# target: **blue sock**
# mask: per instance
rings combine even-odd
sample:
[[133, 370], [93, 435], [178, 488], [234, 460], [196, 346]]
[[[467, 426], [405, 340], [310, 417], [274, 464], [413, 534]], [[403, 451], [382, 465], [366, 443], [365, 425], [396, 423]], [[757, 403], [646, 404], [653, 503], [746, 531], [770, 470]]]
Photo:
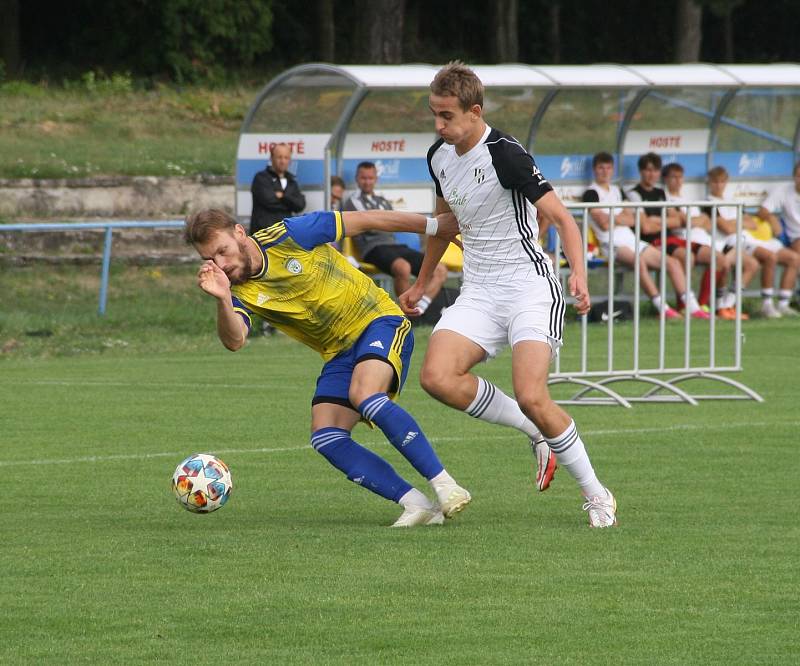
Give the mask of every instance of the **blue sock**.
[[396, 502], [413, 487], [397, 474], [390, 464], [374, 453], [354, 442], [347, 430], [327, 426], [318, 430], [312, 434], [311, 443], [315, 450], [322, 455], [335, 467], [344, 473], [349, 480], [387, 499]]
[[358, 407], [359, 412], [366, 418], [377, 425], [391, 443], [411, 464], [416, 470], [428, 480], [439, 474], [444, 468], [430, 444], [419, 426], [410, 414], [390, 400], [385, 393], [377, 393], [364, 400]]

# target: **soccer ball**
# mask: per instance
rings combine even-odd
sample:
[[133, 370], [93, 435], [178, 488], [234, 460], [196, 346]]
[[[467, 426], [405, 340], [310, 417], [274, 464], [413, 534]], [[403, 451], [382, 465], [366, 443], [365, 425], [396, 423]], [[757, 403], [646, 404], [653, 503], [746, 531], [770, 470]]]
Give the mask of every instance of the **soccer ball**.
[[227, 465], [220, 459], [210, 454], [195, 454], [182, 461], [177, 467], [172, 478], [172, 489], [179, 504], [189, 511], [197, 513], [210, 513], [222, 507], [229, 499], [233, 485], [230, 471]]

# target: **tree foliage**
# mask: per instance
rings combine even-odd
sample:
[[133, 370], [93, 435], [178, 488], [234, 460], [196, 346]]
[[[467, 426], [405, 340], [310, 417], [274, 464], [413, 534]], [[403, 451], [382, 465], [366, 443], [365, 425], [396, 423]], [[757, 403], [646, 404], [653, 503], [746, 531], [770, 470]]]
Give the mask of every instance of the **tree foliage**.
[[[129, 71], [136, 76], [168, 77], [178, 81], [214, 78], [225, 72], [248, 70], [267, 74], [298, 63], [322, 60], [346, 63], [411, 62], [440, 63], [456, 58], [473, 63], [509, 61], [576, 64], [599, 62], [640, 63], [672, 62], [682, 54], [677, 9], [681, 3], [658, 0], [611, 0], [605, 3], [590, 3], [583, 0], [503, 0], [492, 4], [481, 0], [356, 0], [346, 3], [323, 0], [299, 3], [294, 0], [103, 0], [75, 0], [61, 4], [42, 0], [0, 0], [0, 6], [19, 6], [19, 28], [8, 21], [0, 34], [6, 42], [18, 31], [18, 56], [18, 71], [25, 77], [76, 75], [95, 69], [104, 72]], [[695, 33], [691, 54], [699, 53], [699, 59], [714, 62], [800, 61], [800, 43], [795, 34], [800, 21], [800, 3], [796, 0], [770, 0], [767, 11], [762, 0], [682, 0], [685, 5], [699, 8], [690, 19]]]

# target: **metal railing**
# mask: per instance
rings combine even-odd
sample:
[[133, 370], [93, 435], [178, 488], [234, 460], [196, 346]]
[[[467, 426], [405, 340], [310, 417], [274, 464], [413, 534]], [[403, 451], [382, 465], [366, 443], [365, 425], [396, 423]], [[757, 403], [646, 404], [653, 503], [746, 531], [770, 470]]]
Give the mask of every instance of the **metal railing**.
[[[589, 209], [609, 210], [609, 249], [606, 266], [608, 282], [608, 308], [606, 353], [608, 362], [603, 370], [589, 370], [589, 350], [588, 317], [581, 317], [581, 344], [579, 368], [574, 370], [562, 370], [560, 357], [556, 357], [554, 372], [550, 376], [550, 384], [573, 383], [582, 387], [571, 399], [558, 401], [564, 404], [618, 404], [629, 408], [632, 402], [669, 402], [682, 401], [696, 406], [699, 399], [750, 399], [764, 401], [757, 393], [740, 382], [720, 375], [741, 371], [742, 341], [741, 320], [742, 220], [744, 203], [701, 201], [636, 202], [568, 204], [569, 210], [580, 212], [585, 266], [589, 233]], [[669, 208], [685, 209], [687, 218], [686, 239], [691, 238], [691, 207], [711, 208], [711, 237], [716, 238], [718, 205], [736, 207], [735, 278], [735, 311], [732, 364], [717, 364], [716, 323], [716, 251], [711, 251], [709, 268], [711, 277], [708, 330], [708, 363], [696, 363], [692, 356], [691, 341], [692, 317], [684, 316], [683, 361], [682, 365], [669, 365], [666, 361], [666, 313], [662, 306], [659, 314], [657, 363], [648, 366], [641, 363], [640, 314], [640, 261], [635, 261], [632, 270], [634, 278], [632, 306], [633, 313], [631, 362], [623, 367], [616, 363], [614, 351], [616, 342], [614, 316], [616, 259], [611, 240], [614, 236], [616, 208], [635, 208], [633, 233], [635, 238], [634, 254], [638, 258], [644, 246], [640, 239], [642, 208], [661, 208], [661, 253], [659, 294], [662, 303], [666, 303], [667, 212]], [[744, 394], [692, 394], [676, 385], [692, 379], [704, 379], [719, 382], [738, 389]], [[609, 388], [609, 384], [632, 381], [649, 383], [653, 387], [642, 396], [625, 396]], [[684, 267], [687, 291], [691, 289], [693, 264], [688, 239]], [[560, 257], [560, 239], [556, 238], [556, 257]], [[561, 278], [561, 265], [557, 261], [556, 272]], [[591, 397], [592, 392], [600, 392], [603, 397]]]
[[37, 224], [25, 223], [0, 225], [0, 232], [41, 232], [95, 230], [104, 229], [105, 233], [102, 260], [98, 313], [103, 316], [106, 311], [111, 255], [112, 251], [113, 231], [119, 229], [147, 228], [154, 229], [175, 229], [184, 227], [184, 220], [142, 221], [129, 221], [109, 221], [66, 223], [47, 223]]

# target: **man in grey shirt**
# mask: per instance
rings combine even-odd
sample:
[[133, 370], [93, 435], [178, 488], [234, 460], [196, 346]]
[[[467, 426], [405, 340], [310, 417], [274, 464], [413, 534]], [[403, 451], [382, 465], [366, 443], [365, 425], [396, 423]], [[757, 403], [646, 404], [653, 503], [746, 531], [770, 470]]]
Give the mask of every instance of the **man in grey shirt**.
[[[361, 260], [374, 265], [384, 272], [392, 276], [396, 295], [403, 293], [410, 287], [410, 276], [419, 274], [424, 256], [423, 253], [397, 242], [393, 233], [378, 231], [368, 231], [353, 237]], [[377, 170], [374, 163], [364, 161], [357, 166], [356, 179], [359, 191], [350, 196], [344, 205], [343, 210], [393, 210], [388, 200], [374, 192], [377, 181]], [[420, 317], [426, 311], [431, 302], [439, 292], [447, 278], [447, 267], [442, 263], [438, 264], [423, 296], [417, 305]]]

